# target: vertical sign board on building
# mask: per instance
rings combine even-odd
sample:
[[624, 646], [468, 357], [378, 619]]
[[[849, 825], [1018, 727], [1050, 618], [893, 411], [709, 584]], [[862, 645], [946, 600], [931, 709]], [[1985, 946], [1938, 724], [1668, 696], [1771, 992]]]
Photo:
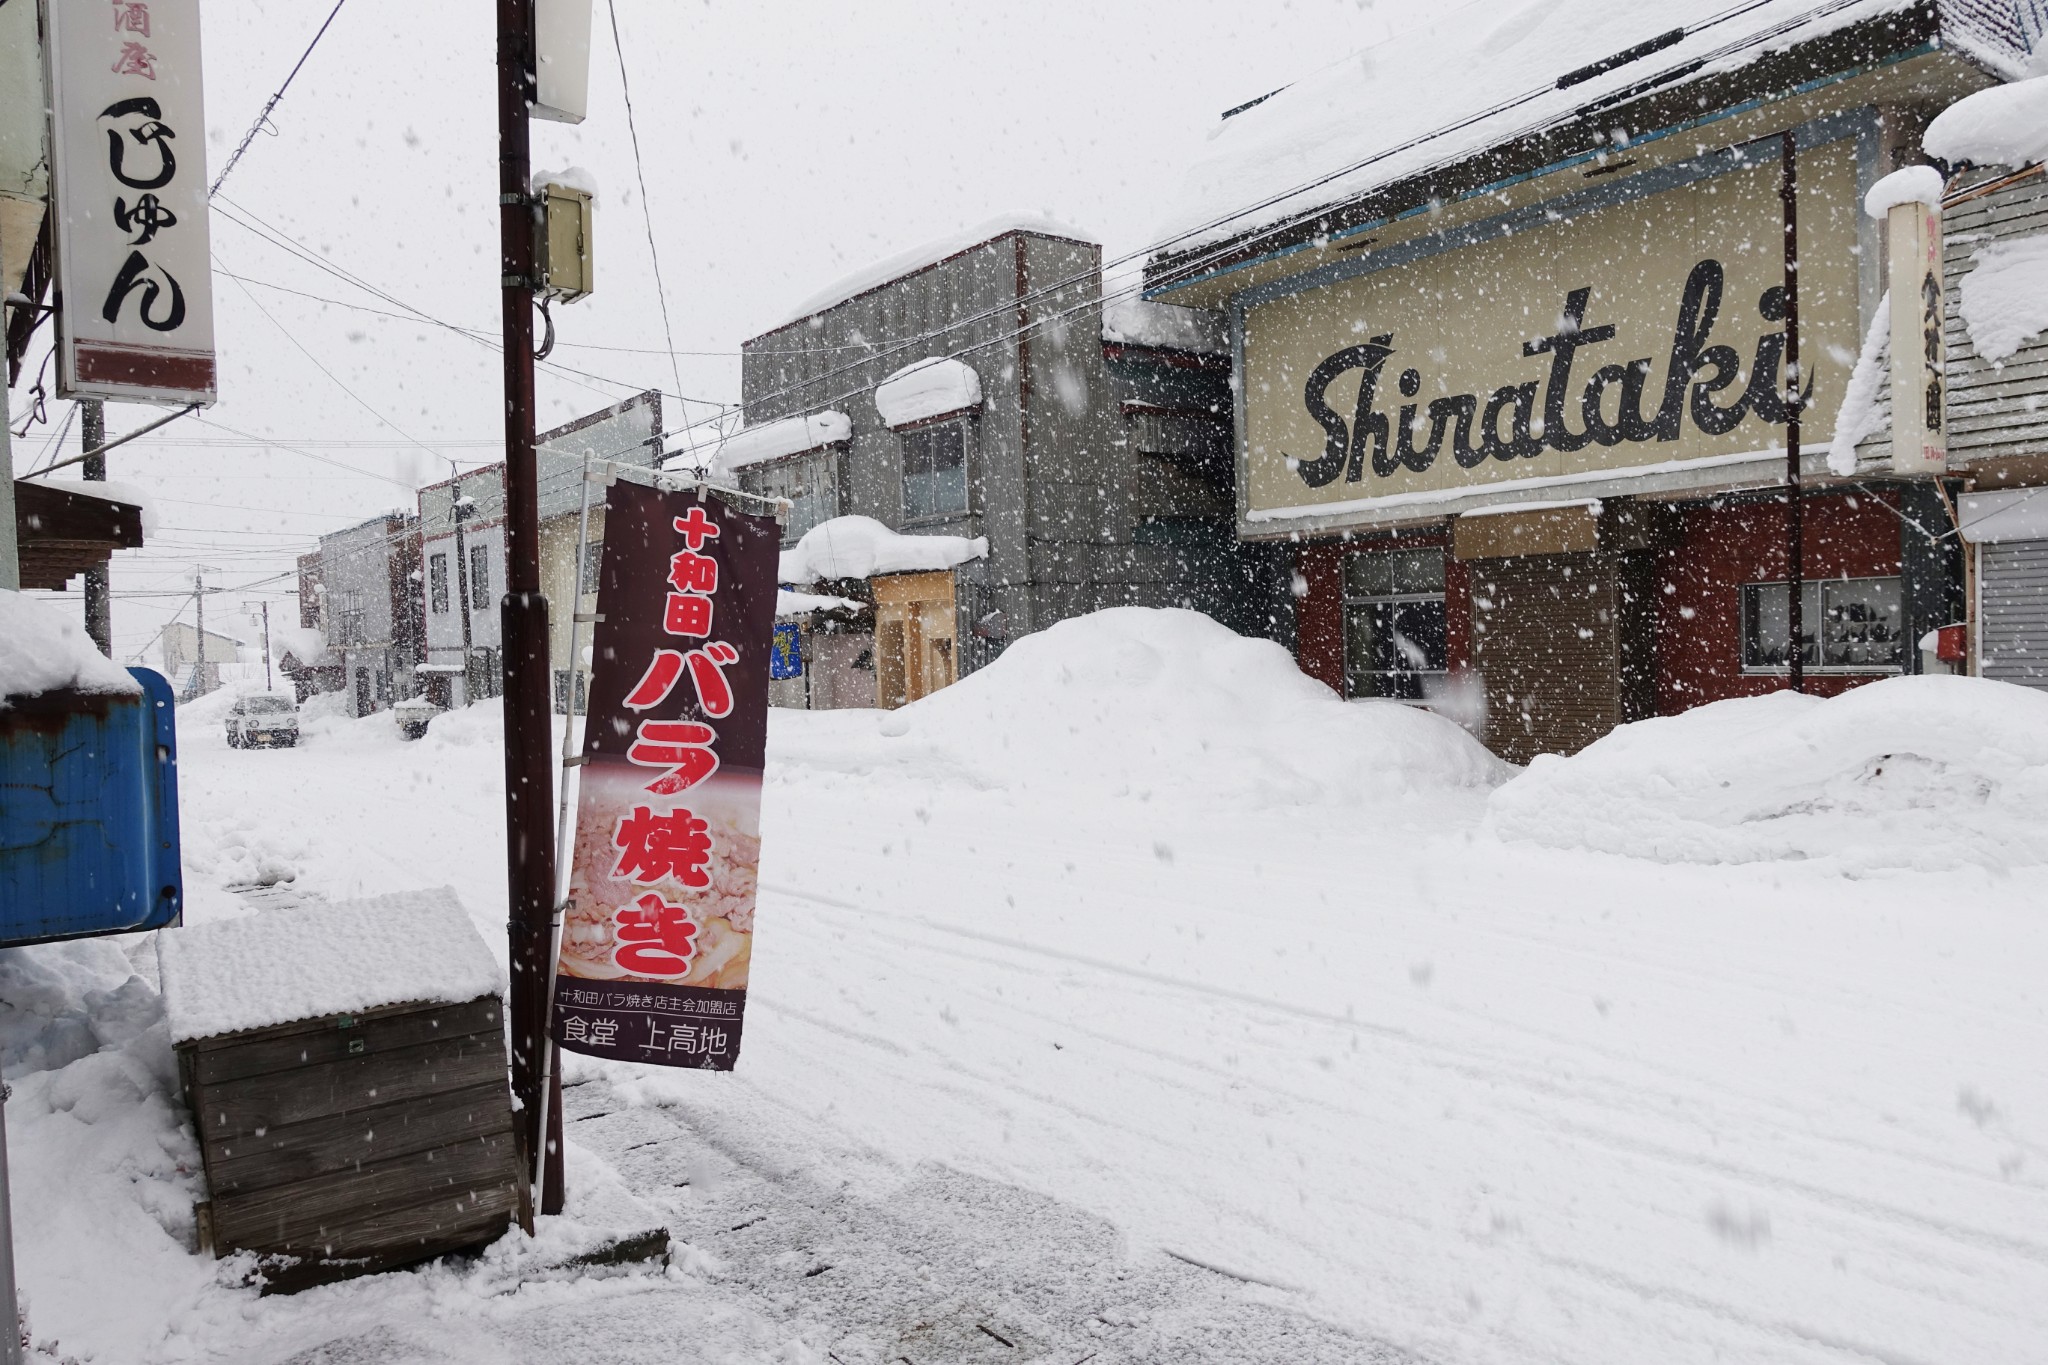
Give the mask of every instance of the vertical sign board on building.
[[780, 529], [772, 518], [739, 513], [712, 494], [666, 492], [621, 480], [609, 492], [568, 909], [556, 966], [553, 1037], [560, 1046], [589, 1056], [728, 1071], [738, 1058], [751, 950], [759, 849], [759, 818]]
[[1892, 403], [1892, 468], [1895, 473], [1910, 475], [1940, 474], [1946, 469], [1944, 287], [1941, 211], [1937, 205], [1914, 202], [1894, 205], [1888, 213]]
[[217, 391], [210, 274], [199, 0], [44, 0], [55, 202], [60, 395], [162, 403], [212, 403]]

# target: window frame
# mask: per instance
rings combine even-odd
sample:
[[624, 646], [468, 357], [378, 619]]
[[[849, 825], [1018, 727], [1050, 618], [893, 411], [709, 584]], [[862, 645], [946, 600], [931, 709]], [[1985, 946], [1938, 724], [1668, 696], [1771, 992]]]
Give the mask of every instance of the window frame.
[[[899, 490], [902, 512], [902, 525], [908, 528], [957, 522], [975, 515], [973, 470], [975, 439], [973, 413], [964, 413], [934, 419], [897, 429], [899, 457]], [[928, 446], [940, 432], [956, 432], [960, 445], [959, 506], [920, 512], [913, 511], [911, 500], [912, 459], [913, 441]], [[932, 487], [936, 488], [936, 477], [934, 472], [926, 476], [933, 479]]]
[[446, 550], [429, 555], [429, 608], [434, 615], [445, 615], [449, 613], [452, 601], [448, 557]]
[[[1415, 546], [1355, 550], [1343, 555], [1339, 565], [1339, 625], [1343, 692], [1346, 700], [1394, 701], [1405, 705], [1430, 706], [1426, 683], [1428, 678], [1449, 678], [1448, 618], [1448, 565], [1443, 565], [1442, 586], [1432, 591], [1353, 591], [1348, 568], [1355, 560], [1434, 554], [1441, 560], [1448, 557], [1447, 546]], [[1414, 698], [1354, 692], [1354, 679], [1360, 672], [1375, 678], [1400, 674], [1376, 668], [1354, 669], [1352, 620], [1353, 610], [1415, 603], [1439, 605], [1445, 616], [1444, 668], [1412, 670], [1412, 675], [1424, 680], [1424, 696]]]
[[[1803, 665], [1802, 674], [1840, 676], [1893, 676], [1906, 674], [1908, 658], [1903, 574], [1833, 575], [1803, 580], [1802, 587], [1815, 593], [1814, 612], [1803, 621], [1813, 632], [1814, 660]], [[1825, 652], [1824, 630], [1829, 608], [1829, 588], [1865, 583], [1890, 583], [1896, 585], [1899, 607], [1898, 660], [1888, 664], [1828, 664], [1821, 661]], [[1790, 663], [1770, 664], [1750, 663], [1750, 606], [1752, 590], [1788, 587], [1788, 579], [1750, 581], [1735, 586], [1738, 670], [1743, 677], [1784, 677], [1790, 674]]]
[[[743, 472], [741, 482], [746, 491], [762, 496], [789, 498], [792, 512], [783, 527], [782, 546], [787, 548], [795, 544], [806, 531], [823, 522], [843, 514], [845, 510], [841, 470], [847, 442], [835, 442], [751, 466]], [[799, 512], [807, 500], [793, 495], [781, 484], [791, 475], [810, 479], [816, 493], [829, 496], [818, 499], [830, 503], [816, 520], [807, 522]]]
[[468, 581], [470, 599], [469, 608], [472, 612], [488, 609], [490, 601], [489, 569], [490, 563], [490, 546], [486, 544], [472, 544], [467, 547], [470, 558]]

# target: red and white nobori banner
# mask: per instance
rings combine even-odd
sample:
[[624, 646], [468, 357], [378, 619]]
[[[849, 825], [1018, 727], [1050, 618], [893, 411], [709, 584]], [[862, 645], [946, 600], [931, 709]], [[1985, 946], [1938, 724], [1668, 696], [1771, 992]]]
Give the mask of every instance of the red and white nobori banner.
[[759, 853], [759, 820], [780, 529], [774, 519], [735, 511], [713, 493], [667, 492], [621, 480], [608, 493], [568, 911], [557, 960], [552, 1036], [563, 1049], [618, 1060], [728, 1071], [738, 1058], [750, 961]]
[[212, 403], [217, 393], [208, 219], [199, 0], [45, 0], [45, 15], [51, 127], [60, 396], [151, 402]]

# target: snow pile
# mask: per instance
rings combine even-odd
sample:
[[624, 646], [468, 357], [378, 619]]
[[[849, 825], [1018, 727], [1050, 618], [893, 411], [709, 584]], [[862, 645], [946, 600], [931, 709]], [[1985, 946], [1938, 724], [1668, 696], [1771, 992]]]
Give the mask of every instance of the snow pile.
[[876, 726], [901, 759], [922, 770], [966, 772], [973, 783], [1061, 792], [1104, 789], [1149, 800], [1154, 794], [1257, 806], [1387, 800], [1423, 790], [1478, 787], [1502, 780], [1510, 770], [1449, 719], [1396, 703], [1347, 703], [1303, 673], [1283, 646], [1238, 635], [1206, 615], [1186, 609], [1114, 608], [1063, 622], [1016, 641], [994, 664], [904, 709], [879, 716]]
[[340, 662], [329, 657], [327, 642], [323, 633], [317, 629], [278, 624], [271, 627], [273, 657], [281, 662], [288, 654], [302, 665], [310, 667]]
[[850, 439], [852, 428], [851, 419], [845, 412], [827, 410], [815, 413], [789, 417], [743, 429], [722, 443], [713, 458], [713, 469], [727, 471], [800, 453]]
[[570, 165], [561, 169], [536, 171], [532, 179], [533, 191], [538, 193], [551, 183], [589, 195], [594, 203], [599, 199], [599, 190], [597, 177], [592, 171], [579, 165]]
[[1844, 393], [1829, 448], [1828, 465], [1830, 472], [1842, 477], [1854, 476], [1857, 464], [1857, 447], [1867, 438], [1889, 428], [1889, 404], [1883, 400], [1889, 365], [1890, 318], [1889, 293], [1885, 292], [1874, 311], [1865, 338]]
[[0, 590], [0, 709], [6, 709], [6, 698], [36, 695], [57, 689], [74, 688], [87, 693], [136, 694], [140, 687], [127, 672], [99, 653], [79, 622], [59, 605], [34, 600], [18, 592]]
[[778, 582], [793, 584], [907, 572], [944, 570], [987, 555], [987, 538], [937, 535], [905, 535], [894, 531], [873, 518], [851, 515], [828, 519], [805, 534], [794, 547], [780, 553]]
[[884, 423], [892, 428], [943, 415], [979, 407], [984, 399], [978, 372], [960, 360], [947, 357], [929, 357], [895, 371], [876, 387], [873, 398]]
[[1952, 104], [1930, 123], [1921, 141], [1926, 154], [1950, 163], [2022, 166], [2048, 159], [2048, 77], [2036, 77], [1978, 91]]
[[1102, 332], [1105, 341], [1206, 355], [1228, 356], [1230, 349], [1226, 318], [1220, 313], [1134, 298], [1111, 304], [1104, 310]]
[[1884, 680], [1827, 700], [1786, 692], [1710, 704], [1682, 714], [1624, 725], [1573, 757], [1543, 756], [1491, 797], [1488, 822], [1501, 837], [1672, 862], [1719, 863], [1828, 858], [1849, 873], [1891, 869], [1940, 870], [1961, 866], [2022, 867], [2048, 862], [2048, 829], [2039, 814], [2048, 803], [2048, 694], [2008, 684], [1964, 677], [1924, 676]]
[[1915, 165], [1899, 169], [1883, 177], [1874, 184], [1865, 196], [1864, 206], [1867, 216], [1881, 221], [1887, 218], [1891, 209], [1897, 205], [1916, 203], [1939, 208], [1945, 188], [1944, 177], [1938, 168], [1926, 165]]
[[1979, 357], [1996, 365], [2016, 354], [2029, 339], [2048, 329], [2048, 234], [2037, 234], [1988, 245], [1976, 253], [1972, 270], [1959, 282], [1959, 311]]
[[462, 1002], [501, 991], [500, 968], [449, 887], [266, 912], [182, 929], [161, 939], [164, 990], [174, 1038], [179, 1041], [408, 1002]]
[[843, 277], [801, 302], [770, 331], [778, 330], [917, 271], [944, 262], [994, 240], [1018, 231], [1090, 244], [1097, 240], [1086, 232], [1043, 215], [1015, 214], [1002, 216], [874, 262]]

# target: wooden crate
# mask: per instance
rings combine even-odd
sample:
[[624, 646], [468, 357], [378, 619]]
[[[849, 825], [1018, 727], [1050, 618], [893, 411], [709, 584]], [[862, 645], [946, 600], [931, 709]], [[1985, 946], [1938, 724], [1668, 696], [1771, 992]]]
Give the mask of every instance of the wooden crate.
[[183, 1041], [176, 1045], [181, 1082], [200, 1137], [210, 1198], [205, 1221], [216, 1256], [248, 1249], [266, 1256], [267, 1293], [394, 1267], [488, 1242], [500, 1235], [518, 1210], [523, 1188], [507, 1081], [502, 1002], [493, 994], [461, 1003], [402, 1004]]

